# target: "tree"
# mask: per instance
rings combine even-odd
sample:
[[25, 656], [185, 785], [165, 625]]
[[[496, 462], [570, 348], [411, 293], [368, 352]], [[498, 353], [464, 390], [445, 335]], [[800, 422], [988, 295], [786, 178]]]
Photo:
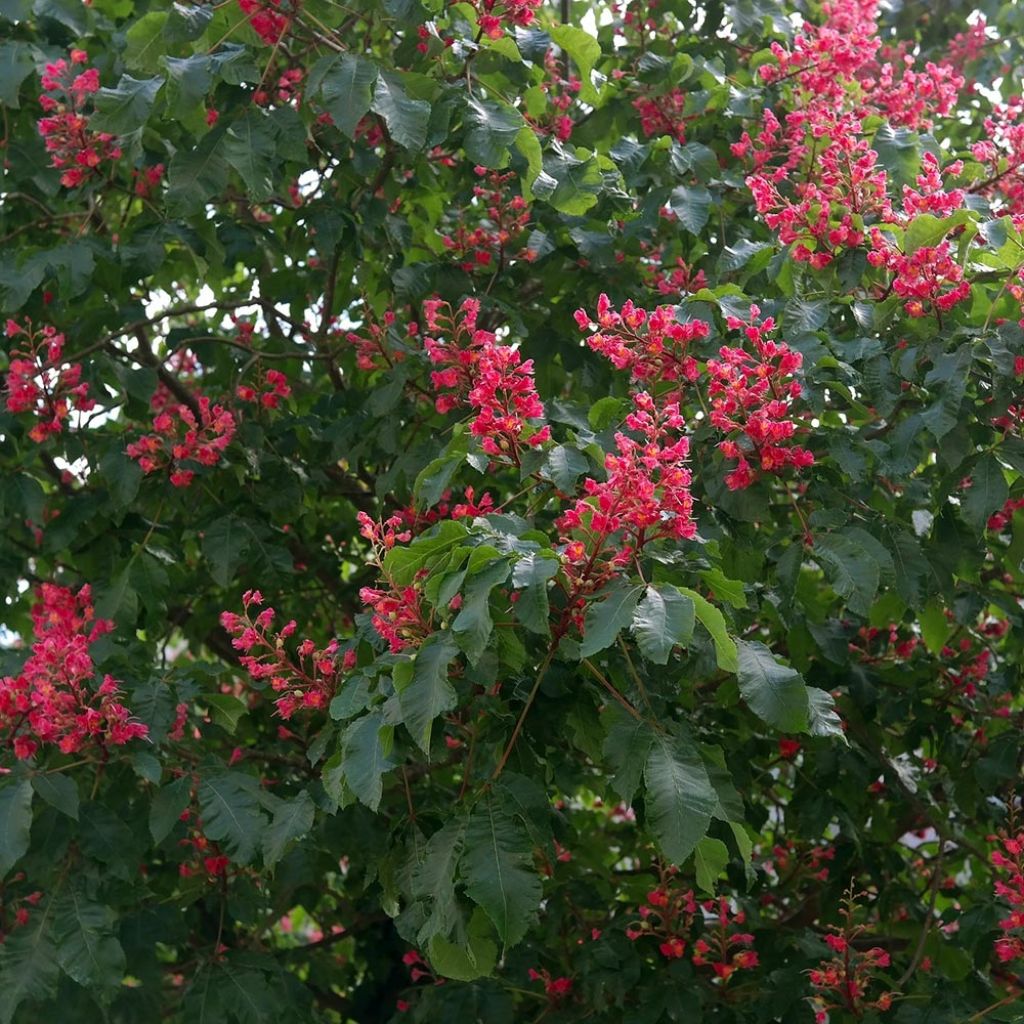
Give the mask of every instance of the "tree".
[[1021, 777], [1024, 512], [1024, 104], [1018, 94], [1024, 10], [1014, 5], [748, 1], [541, 5], [540, 0], [225, 0], [219, 4], [117, 0], [1, 0], [4, 187], [0, 208], [0, 299], [6, 318], [0, 427], [0, 563], [6, 596], [0, 656], [0, 1024], [43, 1020], [141, 1022], [607, 1021], [960, 1023], [1020, 1019], [1024, 965], [1024, 827], [1014, 793]]

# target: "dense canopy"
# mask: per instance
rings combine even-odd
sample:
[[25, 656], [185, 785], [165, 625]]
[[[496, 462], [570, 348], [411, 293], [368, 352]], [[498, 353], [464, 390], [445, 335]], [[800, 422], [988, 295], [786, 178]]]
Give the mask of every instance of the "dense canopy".
[[0, 1024], [110, 1021], [119, 1024], [370, 1024], [387, 1021], [964, 1024], [1024, 1020], [1024, 814], [1021, 810], [1024, 541], [1024, 6], [998, 2], [465, 0], [0, 0], [0, 306], [6, 326], [0, 361]]

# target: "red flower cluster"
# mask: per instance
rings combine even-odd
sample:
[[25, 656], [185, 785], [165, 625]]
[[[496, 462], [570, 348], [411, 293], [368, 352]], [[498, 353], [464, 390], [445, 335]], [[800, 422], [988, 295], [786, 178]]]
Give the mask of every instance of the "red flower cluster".
[[641, 271], [648, 287], [665, 296], [676, 296], [687, 293], [696, 293], [707, 286], [707, 280], [703, 270], [695, 270], [680, 257], [676, 257], [674, 263], [665, 263], [662, 248], [655, 248], [646, 253], [641, 264]]
[[456, 227], [452, 233], [442, 235], [443, 244], [464, 271], [469, 273], [478, 268], [490, 268], [496, 261], [500, 266], [507, 258], [525, 257], [525, 253], [513, 246], [523, 234], [530, 220], [530, 208], [521, 194], [508, 195], [508, 187], [518, 176], [513, 172], [500, 173], [477, 165], [474, 172], [486, 182], [473, 187], [473, 203], [458, 211]]
[[1024, 226], [1024, 95], [1013, 95], [1005, 104], [995, 104], [990, 116], [983, 121], [988, 138], [971, 147], [972, 157], [984, 166], [986, 177], [976, 189], [997, 207], [997, 212], [1013, 215], [1018, 231]]
[[708, 393], [712, 400], [710, 419], [714, 426], [735, 436], [719, 443], [719, 448], [728, 459], [737, 461], [737, 467], [724, 478], [729, 489], [743, 489], [755, 481], [758, 470], [776, 474], [787, 466], [806, 468], [814, 463], [813, 454], [799, 445], [785, 445], [796, 433], [796, 424], [789, 418], [792, 404], [802, 393], [800, 384], [791, 377], [802, 365], [802, 356], [782, 342], [776, 342], [765, 337], [776, 327], [771, 317], [759, 323], [760, 308], [751, 305], [749, 322], [730, 316], [726, 322], [730, 330], [742, 330], [757, 352], [753, 355], [741, 348], [721, 347], [718, 360], [708, 360], [707, 367], [711, 380]]
[[[389, 343], [388, 332], [396, 321], [396, 314], [391, 310], [387, 310], [379, 320], [367, 306], [361, 331], [369, 337], [349, 331], [345, 335], [345, 340], [352, 344], [356, 352], [356, 365], [363, 371], [381, 370], [393, 367], [397, 363], [404, 360], [405, 354], [401, 349]], [[406, 326], [406, 336], [414, 339], [419, 332], [419, 324], [412, 322]]]
[[257, 386], [245, 385], [239, 385], [236, 390], [237, 397], [243, 401], [257, 403], [265, 409], [277, 409], [281, 400], [290, 396], [292, 392], [284, 373], [272, 369], [266, 371], [261, 382]]
[[32, 652], [17, 676], [0, 679], [0, 734], [19, 760], [32, 757], [43, 744], [55, 744], [63, 754], [76, 753], [88, 743], [122, 745], [148, 734], [147, 726], [131, 719], [130, 711], [119, 699], [118, 683], [108, 674], [95, 691], [92, 687], [95, 673], [89, 647], [114, 627], [109, 620], [95, 619], [89, 585], [83, 586], [77, 593], [56, 584], [41, 584], [38, 593], [39, 601], [32, 610], [33, 636]]
[[650, 936], [659, 940], [659, 953], [668, 960], [682, 959], [687, 953], [689, 937], [697, 920], [704, 924], [704, 933], [693, 943], [691, 960], [695, 967], [710, 966], [716, 977], [725, 985], [737, 970], [753, 969], [759, 962], [758, 954], [751, 948], [755, 939], [751, 933], [733, 930], [745, 923], [746, 917], [743, 910], [732, 910], [729, 900], [724, 897], [708, 900], [698, 905], [692, 890], [682, 891], [674, 886], [667, 877], [663, 877], [661, 884], [647, 895], [647, 903], [639, 908], [640, 921], [626, 928], [626, 937], [633, 941]]
[[122, 154], [113, 135], [88, 130], [89, 116], [85, 112], [90, 96], [99, 91], [99, 72], [95, 69], [79, 70], [78, 66], [87, 62], [88, 56], [84, 51], [75, 49], [70, 52], [70, 62], [63, 59], [47, 64], [41, 77], [44, 92], [38, 101], [47, 115], [38, 121], [38, 129], [51, 156], [51, 166], [63, 170], [60, 183], [69, 188], [81, 185], [91, 177], [101, 173], [104, 162], [117, 160]]
[[871, 997], [870, 990], [877, 979], [876, 972], [891, 965], [889, 952], [877, 946], [862, 950], [856, 942], [866, 931], [865, 926], [853, 924], [854, 897], [849, 893], [840, 914], [844, 919], [844, 928], [834, 928], [824, 939], [835, 955], [808, 972], [811, 985], [815, 991], [812, 1001], [815, 1011], [815, 1024], [825, 1024], [830, 1010], [847, 1011], [859, 1018], [868, 1010], [884, 1011], [891, 1007], [894, 996], [890, 991]]
[[385, 567], [386, 554], [398, 543], [407, 543], [412, 537], [410, 530], [398, 531], [403, 524], [401, 516], [394, 515], [382, 523], [373, 521], [365, 512], [359, 512], [360, 533], [373, 545], [374, 560], [387, 589], [365, 587], [360, 590], [360, 599], [372, 612], [372, 623], [379, 636], [387, 643], [392, 653], [398, 653], [410, 646], [415, 646], [431, 633], [433, 628], [429, 615], [422, 607], [420, 589], [416, 584], [399, 587]]
[[267, 45], [276, 45], [289, 28], [299, 5], [299, 0], [238, 0], [239, 9], [247, 15], [250, 26]]
[[904, 307], [911, 317], [922, 317], [931, 312], [946, 312], [959, 302], [970, 297], [970, 283], [964, 279], [963, 269], [954, 257], [949, 241], [943, 241], [933, 247], [922, 247], [907, 255], [887, 240], [880, 230], [874, 228], [871, 233], [872, 249], [867, 258], [872, 265], [885, 268], [893, 273], [892, 291], [907, 300]]
[[529, 981], [543, 981], [546, 995], [552, 1003], [560, 1002], [571, 994], [573, 983], [571, 978], [564, 976], [553, 978], [546, 969], [538, 970], [531, 967], [528, 971]]
[[695, 381], [699, 375], [698, 361], [687, 351], [691, 343], [708, 337], [709, 327], [704, 321], [694, 320], [684, 323], [677, 320], [674, 307], [666, 305], [658, 307], [650, 313], [628, 300], [618, 312], [613, 309], [607, 295], [603, 293], [598, 297], [596, 323], [584, 309], [578, 309], [573, 316], [582, 332], [593, 332], [587, 340], [589, 347], [608, 358], [617, 369], [629, 371], [633, 380], [660, 383], [667, 381]]
[[[303, 639], [296, 649], [294, 660], [286, 651], [286, 641], [296, 632], [297, 624], [293, 619], [276, 631], [271, 628], [275, 613], [272, 608], [264, 608], [253, 617], [250, 610], [263, 605], [263, 595], [258, 591], [249, 590], [243, 596], [243, 615], [227, 611], [221, 612], [220, 623], [233, 637], [232, 646], [243, 653], [239, 660], [253, 680], [269, 680], [270, 687], [277, 694], [274, 703], [282, 719], [289, 720], [298, 710], [320, 710], [326, 707], [336, 691], [338, 683], [338, 640], [331, 640], [323, 649], [317, 649], [312, 639]], [[353, 649], [343, 655], [340, 667], [346, 670], [355, 667], [356, 655]]]
[[209, 398], [201, 395], [197, 400], [200, 413], [199, 422], [189, 407], [183, 404], [159, 412], [153, 422], [154, 433], [146, 435], [126, 447], [127, 455], [137, 460], [144, 473], [150, 473], [165, 467], [170, 468], [170, 482], [176, 487], [189, 487], [194, 477], [194, 471], [186, 468], [185, 463], [191, 461], [207, 467], [216, 465], [221, 455], [231, 442], [236, 429], [236, 422], [231, 412], [219, 405], [212, 405]]
[[480, 438], [483, 450], [493, 457], [506, 457], [518, 465], [523, 443], [533, 448], [550, 439], [550, 427], [532, 428], [527, 421], [544, 417], [544, 408], [535, 389], [532, 360], [523, 361], [517, 348], [498, 344], [496, 334], [477, 328], [480, 303], [469, 297], [454, 314], [449, 305], [438, 300], [429, 300], [423, 304], [427, 327], [431, 334], [446, 334], [450, 340], [433, 337], [424, 338], [424, 347], [431, 362], [441, 368], [431, 373], [432, 384], [441, 393], [434, 403], [438, 412], [444, 413], [466, 403], [477, 412], [470, 427], [472, 434]]
[[640, 118], [642, 129], [646, 137], [668, 135], [680, 143], [685, 143], [685, 123], [693, 118], [684, 116], [683, 112], [686, 104], [686, 95], [679, 89], [674, 87], [671, 91], [660, 94], [647, 93], [633, 100], [633, 106]]
[[[616, 434], [617, 453], [605, 454], [606, 481], [600, 482], [588, 477], [584, 483], [585, 497], [580, 499], [558, 519], [568, 576], [575, 581], [577, 592], [612, 576], [616, 568], [628, 565], [647, 543], [660, 538], [693, 539], [697, 529], [692, 517], [691, 473], [686, 465], [689, 453], [689, 439], [678, 434], [684, 424], [675, 402], [658, 409], [650, 395], [642, 391], [634, 396], [634, 411], [627, 416], [626, 425], [643, 439], [638, 441], [622, 432]], [[609, 542], [615, 534], [620, 538], [609, 548]]]
[[478, 13], [478, 23], [481, 30], [491, 39], [497, 39], [501, 37], [505, 29], [510, 26], [529, 26], [533, 21], [537, 10], [541, 7], [543, 0], [473, 0], [473, 5]]
[[991, 861], [997, 874], [995, 885], [995, 895], [1003, 899], [1009, 906], [1009, 915], [998, 922], [1003, 934], [995, 941], [995, 953], [1000, 962], [1024, 961], [1024, 830], [1020, 830], [1012, 837], [1004, 832], [997, 838], [1003, 850], [994, 850], [991, 854]]
[[755, 940], [751, 933], [731, 930], [736, 926], [742, 926], [746, 922], [745, 912], [741, 910], [732, 911], [728, 898], [721, 897], [717, 900], [708, 900], [701, 905], [706, 915], [710, 915], [712, 923], [707, 933], [707, 938], [699, 938], [695, 943], [692, 961], [695, 966], [710, 966], [719, 980], [725, 985], [737, 970], [751, 969], [759, 965], [758, 954], [750, 948]]
[[297, 67], [284, 70], [279, 77], [273, 90], [257, 89], [253, 94], [253, 102], [260, 106], [265, 106], [273, 100], [282, 105], [293, 105], [297, 107], [301, 102], [302, 96], [301, 86], [305, 73], [303, 69]]
[[29, 431], [29, 438], [38, 443], [61, 431], [70, 409], [85, 412], [94, 408], [95, 402], [88, 397], [88, 384], [80, 381], [82, 369], [79, 363], [62, 364], [62, 355], [65, 338], [51, 324], [34, 331], [30, 319], [23, 326], [10, 319], [6, 323], [6, 337], [18, 339], [17, 346], [12, 349], [6, 384], [7, 395], [6, 404], [7, 411], [15, 414], [27, 412], [34, 414], [38, 421]]
[[662, 875], [659, 886], [647, 893], [647, 902], [638, 908], [639, 920], [626, 927], [625, 935], [632, 941], [647, 937], [653, 937], [659, 941], [659, 951], [667, 960], [680, 959], [685, 955], [691, 930], [698, 914], [699, 908], [692, 889], [684, 891], [674, 885], [672, 879], [675, 869], [670, 869]]

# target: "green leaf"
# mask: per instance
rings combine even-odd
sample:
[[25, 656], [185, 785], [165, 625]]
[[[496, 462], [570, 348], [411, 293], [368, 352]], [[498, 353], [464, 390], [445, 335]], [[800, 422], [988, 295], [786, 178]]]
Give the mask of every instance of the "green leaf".
[[71, 777], [57, 772], [46, 772], [33, 775], [31, 781], [33, 790], [46, 802], [70, 818], [77, 821], [79, 814], [79, 795], [77, 785]]
[[259, 202], [271, 196], [274, 189], [276, 149], [273, 130], [267, 116], [251, 108], [244, 115], [229, 126], [221, 141], [220, 152], [226, 162], [238, 172], [252, 197]]
[[17, 780], [8, 780], [0, 785], [0, 878], [1, 880], [28, 850], [32, 817], [32, 784], [28, 778]]
[[555, 484], [560, 491], [569, 494], [574, 493], [577, 479], [589, 469], [589, 463], [585, 455], [576, 448], [566, 445], [556, 445], [549, 450], [540, 468], [541, 475]]
[[379, 805], [383, 791], [382, 776], [395, 765], [390, 756], [393, 740], [393, 726], [385, 725], [380, 712], [373, 712], [353, 722], [345, 732], [342, 747], [342, 762], [345, 780], [354, 795], [374, 812]]
[[815, 687], [807, 687], [809, 725], [807, 730], [812, 736], [825, 737], [839, 737], [845, 741], [845, 735], [842, 725], [842, 721], [835, 709], [835, 702], [832, 694], [825, 690]]
[[356, 126], [370, 109], [373, 98], [373, 87], [378, 77], [378, 69], [372, 62], [356, 55], [346, 53], [333, 58], [330, 68], [323, 76], [320, 86], [320, 96], [324, 107], [331, 116], [336, 126], [349, 138], [354, 138]]
[[644, 768], [645, 796], [647, 816], [661, 849], [673, 863], [682, 864], [693, 851], [706, 832], [718, 803], [718, 799], [699, 754], [690, 743], [681, 737], [658, 733], [654, 737]]
[[429, 960], [436, 973], [450, 979], [466, 982], [491, 975], [497, 963], [498, 948], [491, 938], [490, 926], [486, 915], [479, 910], [474, 913], [466, 933], [466, 940], [464, 944], [452, 942], [440, 934], [433, 935], [426, 946]]
[[112, 929], [117, 917], [111, 908], [89, 900], [82, 888], [72, 887], [58, 899], [54, 912], [54, 936], [56, 941], [58, 962], [66, 974], [81, 985], [110, 989], [120, 986], [125, 974], [126, 964], [125, 954]]
[[549, 30], [551, 38], [570, 57], [577, 67], [581, 84], [580, 97], [585, 103], [594, 104], [598, 102], [598, 94], [593, 85], [591, 71], [602, 55], [600, 44], [594, 36], [580, 28], [570, 25], [560, 24], [552, 26]]
[[681, 146], [674, 144], [671, 153], [670, 160], [673, 170], [680, 174], [693, 174], [700, 182], [706, 182], [717, 176], [720, 170], [718, 158], [712, 150], [703, 144], [691, 142]]
[[155, 844], [159, 845], [170, 833], [189, 804], [191, 792], [191, 779], [187, 776], [183, 776], [158, 790], [154, 796], [150, 806], [149, 821], [149, 830]]
[[207, 200], [223, 192], [228, 182], [229, 166], [220, 154], [218, 136], [211, 131], [194, 150], [180, 149], [173, 155], [168, 168], [168, 205], [175, 214], [182, 215], [201, 209]]
[[937, 246], [952, 229], [972, 220], [968, 210], [960, 210], [946, 218], [939, 218], [927, 213], [917, 214], [906, 228], [903, 244], [904, 253], [909, 256], [921, 248]]
[[673, 189], [669, 201], [669, 205], [683, 227], [692, 234], [699, 234], [709, 220], [712, 198], [710, 192], [703, 186], [681, 186]]
[[999, 462], [991, 453], [981, 457], [971, 472], [971, 484], [961, 500], [961, 512], [964, 519], [977, 533], [984, 533], [990, 515], [1003, 507], [1009, 495], [1009, 491], [1003, 471]]
[[449, 680], [448, 667], [460, 650], [450, 632], [434, 633], [420, 647], [416, 653], [411, 682], [399, 691], [399, 700], [404, 723], [418, 746], [429, 755], [432, 726], [435, 719], [456, 706], [457, 695]]
[[603, 745], [603, 753], [615, 770], [611, 785], [627, 804], [631, 803], [640, 785], [647, 759], [654, 741], [654, 733], [647, 723], [630, 715], [616, 705], [610, 705], [603, 714], [608, 730]]
[[542, 895], [541, 883], [533, 867], [532, 848], [528, 834], [492, 796], [485, 796], [474, 810], [467, 826], [464, 851], [460, 864], [467, 895], [488, 914], [506, 950], [518, 943], [525, 935], [536, 914]]
[[816, 537], [814, 548], [815, 558], [827, 568], [832, 585], [836, 592], [847, 601], [847, 605], [852, 612], [867, 617], [879, 586], [881, 571], [878, 563], [863, 546], [838, 533]]
[[[40, 1002], [53, 997], [61, 973], [52, 936], [52, 907], [45, 903], [32, 912], [27, 925], [13, 931], [0, 946], [0, 1024], [11, 1024], [18, 1007], [25, 1001]], [[30, 1019], [39, 1020], [37, 1014]]]
[[514, 607], [517, 619], [527, 629], [542, 636], [550, 635], [550, 609], [547, 584], [557, 573], [560, 567], [559, 559], [552, 553], [530, 553], [518, 560], [513, 568], [512, 585], [519, 595]]
[[666, 665], [674, 646], [686, 646], [692, 638], [695, 622], [695, 610], [693, 601], [672, 585], [649, 585], [636, 607], [631, 628], [640, 649], [644, 656], [656, 664]]
[[699, 841], [694, 852], [694, 857], [697, 887], [704, 892], [713, 895], [716, 889], [716, 882], [725, 869], [729, 861], [729, 853], [725, 843], [715, 838], [705, 837]]
[[306, 790], [302, 790], [296, 797], [282, 801], [276, 808], [269, 826], [263, 835], [262, 846], [265, 867], [273, 867], [281, 858], [290, 842], [301, 838], [313, 828], [315, 809], [312, 799]]
[[166, 53], [167, 42], [164, 33], [169, 17], [167, 11], [150, 11], [130, 25], [125, 34], [126, 44], [124, 58], [126, 66], [133, 71], [152, 71], [159, 67], [160, 57]]
[[939, 655], [946, 644], [952, 630], [952, 626], [941, 604], [936, 601], [932, 601], [923, 609], [919, 612], [918, 619], [923, 640], [928, 651], [933, 655]]
[[603, 600], [593, 602], [588, 606], [584, 622], [583, 639], [580, 646], [580, 657], [586, 658], [608, 647], [615, 642], [621, 630], [631, 624], [638, 601], [644, 589], [642, 586], [630, 586], [620, 581], [609, 587]]
[[582, 215], [595, 205], [604, 183], [597, 159], [585, 150], [572, 151], [558, 143], [553, 143], [544, 157], [544, 173], [533, 183], [534, 194], [560, 212], [575, 216]]
[[778, 663], [767, 647], [759, 642], [737, 641], [738, 665], [737, 676], [740, 693], [752, 711], [770, 725], [782, 731], [791, 732], [808, 731], [808, 691], [803, 679], [795, 669]]
[[250, 863], [259, 847], [267, 820], [259, 809], [258, 794], [258, 781], [252, 776], [240, 772], [216, 768], [203, 773], [198, 791], [198, 797], [204, 832], [208, 838], [220, 842], [234, 861], [240, 864]]
[[725, 619], [720, 610], [713, 605], [697, 592], [687, 588], [679, 587], [680, 593], [690, 598], [694, 602], [696, 616], [708, 631], [714, 643], [718, 667], [727, 672], [736, 672], [738, 665], [736, 644], [728, 633]]
[[748, 605], [743, 581], [727, 578], [719, 568], [702, 571], [698, 574], [711, 591], [713, 597], [723, 600], [736, 609], [745, 609]]
[[19, 109], [19, 93], [21, 84], [35, 69], [30, 45], [26, 42], [10, 40], [0, 45], [0, 105], [5, 105], [13, 109]]
[[241, 700], [229, 694], [213, 693], [204, 693], [199, 699], [211, 709], [213, 721], [220, 726], [229, 734], [234, 734], [239, 720], [248, 712], [248, 706]]
[[219, 586], [226, 587], [233, 579], [237, 570], [242, 564], [251, 541], [251, 534], [244, 528], [244, 524], [236, 516], [229, 515], [217, 520], [204, 531], [202, 543], [203, 554], [212, 566], [212, 577]]
[[94, 96], [95, 111], [90, 120], [90, 129], [120, 135], [128, 134], [146, 123], [156, 97], [164, 82], [162, 77], [139, 80], [123, 74], [116, 88], [101, 88]]
[[[451, 627], [455, 640], [465, 654], [470, 665], [475, 665], [482, 655], [493, 631], [493, 623], [490, 613], [490, 594], [494, 587], [505, 582], [509, 573], [509, 563], [507, 557], [502, 556], [486, 562], [468, 575], [463, 590], [463, 604]], [[471, 559], [470, 566], [482, 549], [477, 549]]]
[[523, 197], [529, 202], [534, 198], [532, 187], [537, 178], [543, 172], [543, 159], [541, 145], [533, 128], [527, 125], [516, 135], [515, 146], [526, 162], [527, 166], [526, 172], [521, 179], [521, 189]]
[[466, 820], [461, 816], [451, 820], [430, 837], [413, 869], [411, 877], [411, 890], [414, 898], [428, 902], [429, 911], [417, 934], [418, 941], [422, 946], [435, 936], [450, 934], [455, 925], [458, 915], [458, 906], [455, 886], [457, 869], [464, 843]]
[[135, 461], [125, 456], [121, 451], [111, 447], [100, 460], [100, 472], [109, 485], [112, 501], [117, 508], [122, 509], [130, 505], [137, 495], [143, 475], [142, 471]]
[[467, 104], [466, 117], [466, 132], [463, 144], [467, 159], [476, 164], [491, 168], [504, 167], [508, 161], [508, 151], [525, 125], [522, 115], [514, 109], [496, 101], [470, 97]]
[[391, 137], [396, 143], [410, 150], [419, 150], [425, 144], [431, 111], [431, 104], [424, 100], [410, 98], [406, 93], [399, 78], [394, 75], [384, 73], [377, 78], [371, 109], [384, 119]]

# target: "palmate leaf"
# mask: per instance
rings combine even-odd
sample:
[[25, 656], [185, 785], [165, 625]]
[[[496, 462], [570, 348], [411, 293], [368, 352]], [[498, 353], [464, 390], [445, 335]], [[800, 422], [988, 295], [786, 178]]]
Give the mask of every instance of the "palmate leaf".
[[28, 850], [32, 817], [32, 786], [29, 779], [25, 778], [17, 781], [11, 780], [0, 785], [0, 879], [4, 876]]
[[765, 645], [758, 642], [738, 641], [738, 683], [740, 692], [749, 707], [768, 724], [783, 731], [793, 732], [806, 731], [808, 727], [808, 690], [801, 676], [796, 670], [778, 663]]
[[653, 738], [644, 768], [645, 800], [648, 821], [665, 855], [676, 864], [683, 864], [706, 833], [719, 800], [700, 756], [690, 741], [681, 736], [657, 732]]
[[677, 645], [686, 646], [692, 637], [695, 623], [695, 611], [693, 601], [672, 585], [649, 585], [636, 607], [631, 628], [641, 652], [655, 664], [667, 664], [672, 650]]
[[541, 883], [533, 866], [532, 847], [528, 832], [489, 794], [474, 809], [466, 829], [464, 850], [460, 863], [460, 870], [468, 896], [486, 912], [506, 948], [513, 946], [523, 938], [536, 915], [542, 893]]
[[112, 990], [122, 983], [126, 967], [125, 953], [112, 931], [117, 917], [112, 909], [88, 898], [83, 889], [71, 886], [59, 897], [53, 912], [54, 935], [57, 947], [57, 959], [65, 973], [79, 984]]
[[634, 611], [645, 588], [638, 586], [631, 586], [621, 582], [617, 582], [607, 590], [601, 600], [591, 603], [587, 610], [584, 622], [583, 639], [580, 645], [580, 657], [586, 657], [605, 649], [614, 643], [622, 629], [626, 628], [633, 620]]
[[272, 819], [262, 838], [262, 847], [264, 863], [268, 868], [279, 862], [290, 843], [305, 836], [313, 827], [315, 812], [315, 808], [308, 791], [302, 790], [293, 798], [281, 801], [274, 811]]
[[260, 845], [267, 822], [258, 802], [258, 782], [254, 777], [241, 772], [228, 770], [215, 766], [203, 772], [198, 792], [204, 832], [208, 838], [221, 843], [234, 861], [243, 865], [251, 862]]
[[19, 1006], [26, 1001], [40, 1001], [50, 998], [55, 992], [60, 970], [52, 930], [52, 904], [48, 901], [37, 907], [26, 926], [17, 929], [0, 944], [0, 1024], [10, 1024]]
[[399, 701], [405, 726], [417, 744], [428, 755], [434, 719], [455, 707], [457, 695], [449, 680], [448, 667], [460, 650], [450, 632], [433, 634], [422, 645], [416, 653], [411, 682], [399, 689]]

